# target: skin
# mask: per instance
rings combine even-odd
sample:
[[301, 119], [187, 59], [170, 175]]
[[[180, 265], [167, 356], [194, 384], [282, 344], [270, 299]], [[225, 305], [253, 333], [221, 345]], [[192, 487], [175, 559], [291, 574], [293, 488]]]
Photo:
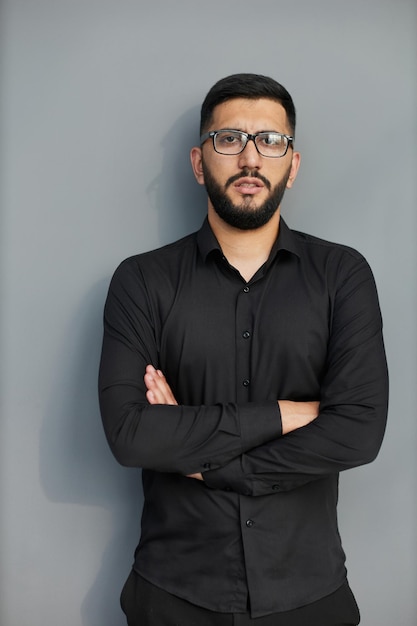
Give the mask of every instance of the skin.
[[[247, 211], [254, 211], [267, 200], [271, 192], [258, 178], [243, 175], [247, 172], [256, 172], [266, 179], [272, 190], [287, 175], [286, 189], [291, 189], [297, 175], [300, 163], [300, 154], [290, 147], [284, 157], [276, 159], [261, 156], [251, 140], [241, 154], [233, 156], [220, 155], [214, 151], [211, 139], [206, 141], [201, 147], [194, 147], [191, 151], [191, 164], [198, 184], [205, 185], [204, 166], [223, 188], [225, 194], [234, 205], [239, 205]], [[230, 226], [219, 217], [209, 197], [208, 200], [208, 219], [212, 229], [229, 263], [238, 269], [247, 282], [268, 258], [271, 249], [278, 235], [280, 214], [280, 206], [266, 225], [255, 230], [244, 231]], [[210, 129], [232, 128], [253, 134], [260, 131], [273, 130], [291, 135], [285, 110], [279, 103], [268, 99], [251, 100], [238, 98], [223, 103], [215, 108]], [[227, 181], [240, 173], [241, 177], [228, 186]]]
[[[221, 155], [215, 152], [211, 140], [207, 140], [202, 146], [192, 148], [190, 155], [193, 172], [199, 184], [205, 185], [205, 175], [217, 184], [237, 211], [256, 212], [270, 197], [276, 186], [286, 180], [285, 187], [290, 190], [295, 180], [300, 164], [300, 154], [290, 147], [283, 158], [262, 157], [258, 152], [253, 142], [249, 141], [242, 153], [238, 155]], [[279, 232], [280, 205], [266, 224], [255, 229], [243, 230], [229, 224], [220, 217], [208, 196], [208, 221], [229, 263], [237, 269], [247, 282], [267, 260]], [[291, 135], [285, 110], [278, 102], [264, 98], [256, 100], [237, 98], [218, 105], [214, 110], [209, 130], [217, 130], [223, 128], [241, 130], [251, 134], [269, 130]], [[306, 425], [317, 417], [319, 410], [319, 402], [294, 402], [287, 400], [277, 400], [280, 409], [283, 435]], [[178, 404], [162, 371], [148, 364], [144, 377], [147, 401], [151, 404], [177, 405]], [[190, 478], [203, 480], [202, 474], [189, 474]], [[256, 171], [260, 176], [254, 176]]]

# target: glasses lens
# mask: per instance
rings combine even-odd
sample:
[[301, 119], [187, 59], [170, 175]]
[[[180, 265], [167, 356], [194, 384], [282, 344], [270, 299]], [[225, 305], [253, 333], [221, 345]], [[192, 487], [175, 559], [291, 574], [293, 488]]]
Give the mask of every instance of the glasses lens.
[[270, 157], [279, 157], [284, 155], [287, 149], [287, 145], [288, 141], [284, 135], [278, 133], [270, 132], [264, 132], [257, 135], [255, 140], [257, 148], [262, 155]]
[[238, 131], [228, 130], [223, 130], [217, 132], [214, 137], [214, 146], [217, 152], [227, 155], [235, 155], [240, 153], [244, 148], [246, 144], [247, 139], [245, 135]]

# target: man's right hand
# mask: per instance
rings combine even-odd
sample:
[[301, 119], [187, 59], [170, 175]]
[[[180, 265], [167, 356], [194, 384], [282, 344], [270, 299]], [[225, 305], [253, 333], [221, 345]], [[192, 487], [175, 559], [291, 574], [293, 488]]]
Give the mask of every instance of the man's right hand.
[[285, 400], [279, 400], [278, 404], [281, 412], [282, 430], [283, 435], [287, 434], [312, 422], [319, 415], [319, 401], [296, 402]]

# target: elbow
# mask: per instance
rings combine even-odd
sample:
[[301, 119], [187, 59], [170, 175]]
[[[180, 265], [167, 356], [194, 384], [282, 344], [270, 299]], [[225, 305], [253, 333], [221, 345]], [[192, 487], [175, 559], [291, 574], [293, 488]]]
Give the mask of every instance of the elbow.
[[131, 445], [115, 440], [108, 440], [109, 446], [112, 453], [116, 460], [120, 465], [124, 467], [135, 468], [140, 468], [144, 467], [140, 452], [138, 455], [138, 450], [133, 450]]
[[383, 433], [373, 439], [372, 439], [361, 449], [362, 455], [362, 465], [368, 464], [373, 462], [377, 457], [381, 448], [383, 439]]
[[358, 452], [357, 457], [354, 466], [358, 467], [364, 465], [372, 463], [377, 457], [380, 449], [380, 445], [377, 446], [373, 445], [368, 446], [362, 446]]
[[356, 405], [354, 412], [351, 407], [350, 413], [344, 413], [344, 422], [345, 428], [343, 438], [339, 440], [341, 444], [339, 461], [341, 466], [344, 470], [372, 463], [377, 457], [381, 448], [385, 432], [387, 411], [379, 407], [371, 406], [364, 406]]
[[158, 439], [151, 436], [149, 424], [153, 424], [155, 420], [147, 418], [148, 404], [131, 400], [125, 400], [121, 401], [119, 396], [113, 388], [102, 388], [99, 395], [101, 418], [107, 442], [112, 453], [118, 463], [124, 467], [145, 469], [152, 468], [152, 463], [158, 456]]
[[356, 466], [364, 465], [372, 463], [377, 457], [380, 451], [385, 433], [386, 419], [386, 415], [384, 416], [379, 415], [372, 422], [362, 435], [359, 444], [356, 448]]
[[157, 437], [141, 422], [141, 418], [136, 414], [125, 416], [116, 423], [104, 427], [108, 444], [113, 455], [119, 464], [125, 467], [147, 469], [165, 472], [177, 472], [181, 473], [180, 464], [171, 441], [167, 441], [164, 437]]
[[141, 468], [146, 467], [150, 453], [149, 446], [147, 446], [140, 435], [139, 425], [140, 421], [140, 416], [137, 411], [128, 410], [119, 415], [115, 420], [115, 411], [107, 411], [102, 409], [102, 420], [107, 442], [112, 453], [118, 463], [124, 467]]
[[128, 430], [122, 429], [112, 433], [107, 436], [107, 440], [111, 451], [113, 455], [119, 464], [125, 467], [147, 469], [155, 469], [156, 461], [161, 455], [158, 449], [144, 438], [137, 435], [133, 437]]

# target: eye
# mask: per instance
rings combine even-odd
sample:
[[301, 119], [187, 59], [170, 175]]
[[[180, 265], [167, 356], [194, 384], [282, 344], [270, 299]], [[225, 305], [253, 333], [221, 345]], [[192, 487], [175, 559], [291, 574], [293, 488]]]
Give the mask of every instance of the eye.
[[262, 144], [269, 147], [280, 146], [282, 145], [283, 139], [282, 135], [278, 133], [263, 133], [258, 136], [258, 141]]
[[232, 145], [241, 144], [242, 142], [242, 137], [240, 133], [227, 131], [217, 133], [217, 142], [224, 146], [228, 145], [228, 146]]

